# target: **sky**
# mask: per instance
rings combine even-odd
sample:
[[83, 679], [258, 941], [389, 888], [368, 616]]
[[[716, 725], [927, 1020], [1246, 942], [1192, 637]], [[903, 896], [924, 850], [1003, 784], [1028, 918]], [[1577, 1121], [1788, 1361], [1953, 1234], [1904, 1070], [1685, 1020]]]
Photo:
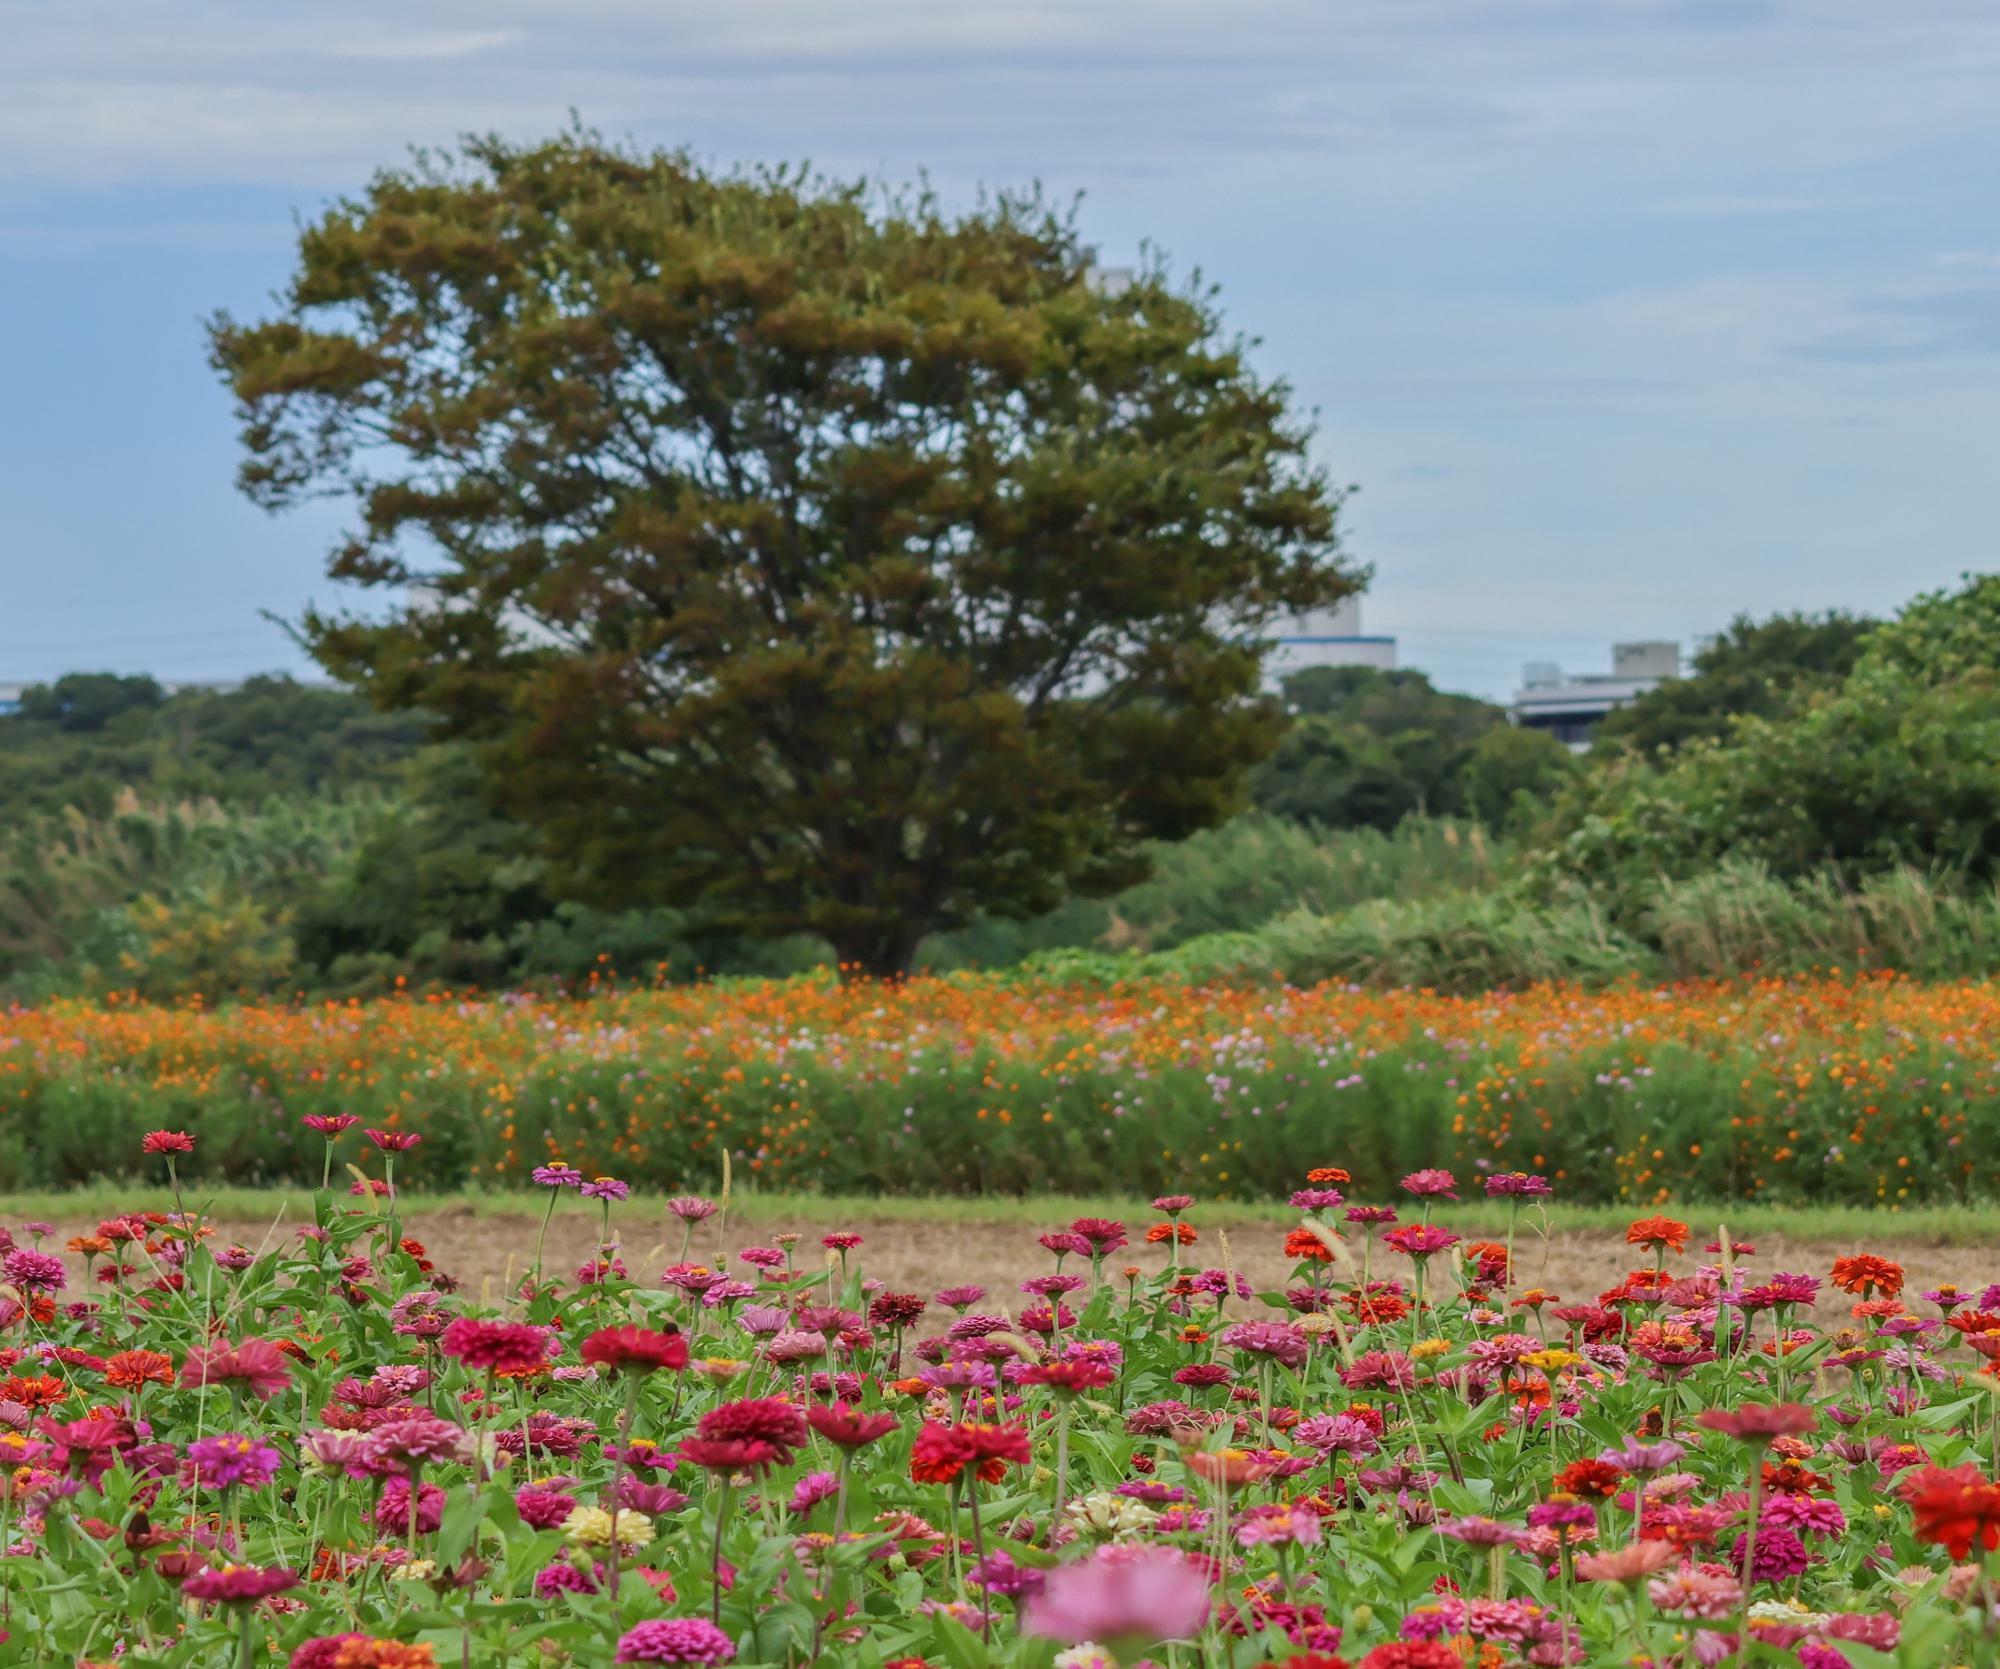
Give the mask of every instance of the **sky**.
[[287, 277], [297, 224], [408, 151], [473, 129], [531, 140], [578, 117], [611, 137], [690, 148], [716, 162], [804, 159], [838, 176], [929, 177], [949, 200], [1032, 179], [1081, 198], [1084, 230], [1112, 266], [1151, 244], [1220, 285], [1227, 315], [1319, 418], [1318, 457], [1355, 495], [1346, 547], [1373, 570], [1365, 622], [1443, 686], [1504, 696], [1527, 660], [1604, 671], [1613, 640], [1698, 637], [1738, 613], [1838, 607], [1879, 613], [1992, 561], [2000, 355], [2000, 9], [1987, 0], [989, 0], [742, 0], [339, 0], [0, 0], [0, 322], [0, 682], [102, 668], [187, 680], [308, 666], [268, 618], [346, 599], [322, 575], [338, 506], [268, 517], [237, 495], [231, 403], [204, 362], [202, 320], [219, 308], [255, 317]]

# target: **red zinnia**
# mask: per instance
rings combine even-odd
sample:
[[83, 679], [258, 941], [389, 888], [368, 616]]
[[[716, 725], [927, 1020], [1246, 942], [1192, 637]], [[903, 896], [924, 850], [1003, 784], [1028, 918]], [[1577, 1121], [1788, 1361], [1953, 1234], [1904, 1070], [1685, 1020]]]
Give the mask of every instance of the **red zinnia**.
[[677, 1449], [679, 1459], [715, 1472], [756, 1472], [769, 1467], [789, 1463], [793, 1451], [762, 1439], [705, 1439], [697, 1437], [682, 1440]]
[[722, 1404], [705, 1412], [697, 1422], [697, 1439], [707, 1442], [760, 1442], [781, 1451], [780, 1460], [789, 1461], [792, 1451], [804, 1446], [808, 1439], [806, 1418], [797, 1406], [778, 1398], [759, 1398]]
[[926, 1421], [912, 1449], [911, 1476], [915, 1481], [950, 1483], [970, 1466], [980, 1480], [990, 1483], [1000, 1482], [1009, 1464], [1025, 1464], [1031, 1456], [1026, 1430], [1018, 1426], [967, 1423], [948, 1427]]
[[579, 1352], [583, 1362], [615, 1370], [645, 1374], [661, 1369], [678, 1370], [686, 1367], [690, 1356], [687, 1341], [681, 1334], [628, 1325], [598, 1330], [583, 1340]]
[[142, 1140], [142, 1152], [149, 1154], [171, 1154], [192, 1153], [195, 1148], [194, 1138], [188, 1133], [179, 1131], [158, 1130], [147, 1133]]
[[1075, 1395], [1084, 1391], [1108, 1387], [1116, 1382], [1117, 1374], [1109, 1365], [1099, 1362], [1071, 1360], [1055, 1362], [1030, 1368], [1021, 1374], [1020, 1383], [1047, 1386], [1061, 1395]]
[[534, 1325], [460, 1317], [452, 1321], [438, 1340], [440, 1353], [460, 1359], [469, 1371], [530, 1372], [548, 1364], [548, 1330]]
[[337, 1135], [359, 1122], [359, 1115], [344, 1113], [327, 1115], [314, 1114], [304, 1115], [301, 1121], [305, 1126], [329, 1138]]
[[1915, 1533], [1920, 1541], [1944, 1545], [1953, 1561], [1966, 1561], [1975, 1542], [1989, 1552], [2000, 1549], [2000, 1485], [1987, 1480], [1971, 1465], [1948, 1468], [1924, 1467], [1902, 1482], [1898, 1490], [1911, 1505], [1915, 1516]]
[[372, 1128], [365, 1129], [365, 1136], [380, 1150], [386, 1152], [400, 1152], [409, 1150], [420, 1142], [421, 1136], [417, 1134]]
[[1587, 1458], [1572, 1463], [1554, 1475], [1553, 1486], [1557, 1493], [1585, 1499], [1609, 1499], [1617, 1494], [1627, 1481], [1623, 1472], [1602, 1460]]
[[1389, 1642], [1372, 1648], [1359, 1662], [1356, 1669], [1464, 1669], [1464, 1660], [1456, 1650], [1440, 1641], [1413, 1640]]
[[806, 1410], [805, 1417], [811, 1428], [836, 1446], [847, 1449], [857, 1449], [872, 1443], [896, 1428], [898, 1423], [894, 1416], [884, 1413], [867, 1413], [851, 1409], [845, 1402], [837, 1402], [830, 1406], [815, 1404]]

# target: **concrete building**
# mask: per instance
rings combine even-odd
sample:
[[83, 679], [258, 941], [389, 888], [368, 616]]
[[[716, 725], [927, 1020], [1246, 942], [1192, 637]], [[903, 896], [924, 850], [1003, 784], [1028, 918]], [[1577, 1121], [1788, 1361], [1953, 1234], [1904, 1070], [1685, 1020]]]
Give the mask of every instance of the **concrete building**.
[[1360, 598], [1352, 595], [1331, 609], [1297, 616], [1277, 623], [1269, 633], [1273, 646], [1265, 662], [1265, 680], [1274, 689], [1286, 675], [1316, 667], [1364, 666], [1387, 672], [1396, 669], [1396, 640], [1393, 636], [1365, 634], [1362, 625]]
[[1514, 697], [1511, 714], [1514, 724], [1547, 732], [1577, 753], [1588, 749], [1593, 731], [1607, 713], [1680, 676], [1680, 645], [1660, 640], [1613, 645], [1611, 673], [1567, 675], [1554, 663], [1530, 663], [1523, 668], [1523, 686]]

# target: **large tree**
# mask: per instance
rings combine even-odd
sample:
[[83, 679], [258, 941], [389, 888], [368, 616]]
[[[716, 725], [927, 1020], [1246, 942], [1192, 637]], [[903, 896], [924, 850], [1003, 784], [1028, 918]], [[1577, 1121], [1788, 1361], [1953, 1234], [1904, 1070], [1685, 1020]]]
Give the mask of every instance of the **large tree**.
[[932, 200], [780, 171], [713, 173], [682, 154], [632, 154], [575, 134], [527, 149], [487, 140], [389, 172], [301, 232], [298, 271], [277, 317], [212, 325], [212, 355], [242, 407], [245, 490], [268, 507], [327, 492], [352, 496], [359, 520], [328, 565], [336, 579], [423, 592], [384, 619], [309, 613], [301, 629], [322, 663], [387, 706], [420, 708], [479, 746], [501, 803], [540, 831], [561, 887], [582, 899], [695, 906], [723, 926], [823, 934], [850, 968], [904, 970], [923, 936], [982, 911], [1022, 915], [1138, 879], [1144, 839], [1179, 837], [1227, 815], [1282, 721], [1257, 695], [1261, 630], [1280, 614], [1330, 605], [1359, 583], [1337, 558], [1338, 494], [1307, 460], [1308, 428], [1224, 328], [1213, 291], [1147, 267], [1126, 284], [1101, 280], [1073, 220], [1035, 195], [995, 197], [958, 216]]

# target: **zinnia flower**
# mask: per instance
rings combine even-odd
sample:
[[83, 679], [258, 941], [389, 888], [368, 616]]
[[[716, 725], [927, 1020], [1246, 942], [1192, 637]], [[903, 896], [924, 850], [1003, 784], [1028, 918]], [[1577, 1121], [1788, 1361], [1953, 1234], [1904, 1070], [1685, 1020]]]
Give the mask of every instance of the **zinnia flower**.
[[613, 1661], [619, 1664], [666, 1663], [722, 1664], [733, 1660], [736, 1648], [728, 1635], [707, 1620], [699, 1618], [669, 1618], [643, 1621], [620, 1637]]
[[689, 1349], [685, 1338], [677, 1332], [664, 1332], [636, 1325], [600, 1329], [585, 1338], [578, 1352], [583, 1362], [615, 1371], [648, 1374], [662, 1369], [675, 1370], [685, 1368], [689, 1359]]
[[1178, 1550], [1152, 1545], [1108, 1548], [1050, 1571], [1040, 1592], [1027, 1599], [1023, 1615], [1023, 1632], [1070, 1643], [1097, 1642], [1107, 1646], [1121, 1660], [1130, 1661], [1141, 1649], [1162, 1641], [1192, 1639], [1206, 1623], [1210, 1607], [1210, 1579], [1198, 1564]]
[[240, 1434], [220, 1434], [198, 1440], [189, 1446], [188, 1457], [194, 1466], [196, 1479], [204, 1488], [260, 1487], [274, 1477], [283, 1460], [277, 1449], [257, 1438]]
[[188, 1133], [181, 1131], [156, 1130], [146, 1134], [142, 1139], [142, 1152], [146, 1154], [191, 1154], [195, 1148], [194, 1138]]
[[1689, 1233], [1688, 1224], [1661, 1216], [1638, 1220], [1628, 1226], [1625, 1237], [1627, 1244], [1678, 1253], [1684, 1251]]
[[1715, 1409], [1705, 1410], [1695, 1416], [1695, 1425], [1755, 1445], [1764, 1445], [1781, 1436], [1799, 1436], [1814, 1429], [1818, 1418], [1812, 1409], [1795, 1403], [1771, 1405], [1745, 1404], [1733, 1410]]
[[202, 1571], [188, 1578], [181, 1588], [187, 1598], [231, 1605], [248, 1605], [296, 1586], [299, 1579], [296, 1572], [282, 1567], [261, 1568], [243, 1565], [231, 1565], [220, 1568]]
[[1455, 1191], [1455, 1179], [1451, 1172], [1441, 1169], [1432, 1168], [1418, 1170], [1403, 1177], [1400, 1186], [1407, 1192], [1420, 1198], [1441, 1197], [1456, 1201], [1459, 1197]]
[[853, 1410], [842, 1400], [830, 1406], [816, 1403], [806, 1409], [805, 1418], [812, 1429], [838, 1447], [851, 1450], [867, 1446], [896, 1428], [898, 1423], [894, 1416], [884, 1413], [867, 1413]]
[[291, 1373], [286, 1358], [277, 1345], [260, 1338], [248, 1338], [235, 1345], [217, 1343], [195, 1349], [184, 1361], [180, 1371], [180, 1384], [191, 1389], [213, 1384], [239, 1387], [267, 1400], [283, 1393], [290, 1387]]
[[440, 1353], [459, 1359], [469, 1372], [517, 1373], [545, 1366], [549, 1359], [549, 1330], [529, 1324], [460, 1317], [452, 1321], [437, 1342]]

